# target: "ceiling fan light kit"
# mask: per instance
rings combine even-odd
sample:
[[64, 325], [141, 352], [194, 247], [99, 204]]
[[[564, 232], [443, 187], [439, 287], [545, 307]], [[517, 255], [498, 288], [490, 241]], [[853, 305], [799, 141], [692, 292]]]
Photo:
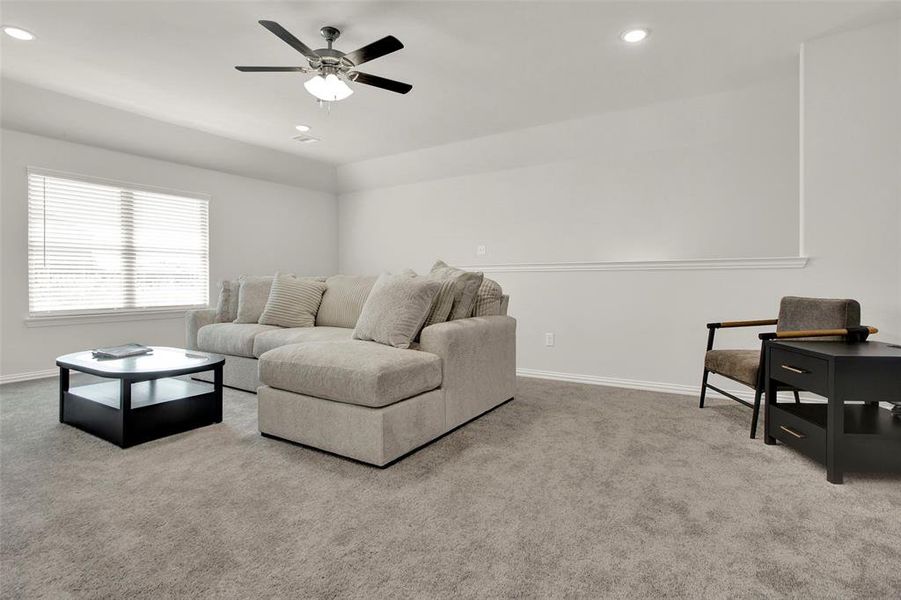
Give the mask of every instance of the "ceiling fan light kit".
[[313, 96], [322, 101], [330, 102], [343, 100], [353, 94], [353, 90], [342, 80], [335, 73], [329, 73], [324, 77], [318, 74], [304, 83], [305, 89]]
[[315, 50], [311, 49], [276, 22], [261, 19], [260, 24], [303, 55], [308, 61], [308, 67], [237, 66], [236, 69], [243, 72], [290, 72], [313, 73], [313, 77], [304, 83], [305, 89], [321, 103], [329, 103], [343, 100], [352, 95], [354, 91], [347, 82], [353, 82], [385, 89], [396, 93], [405, 94], [412, 89], [412, 85], [357, 71], [356, 66], [404, 48], [403, 44], [393, 36], [387, 36], [352, 52], [346, 53], [333, 49], [333, 43], [340, 36], [340, 32], [336, 27], [326, 26], [321, 28], [320, 33], [327, 43], [327, 47]]

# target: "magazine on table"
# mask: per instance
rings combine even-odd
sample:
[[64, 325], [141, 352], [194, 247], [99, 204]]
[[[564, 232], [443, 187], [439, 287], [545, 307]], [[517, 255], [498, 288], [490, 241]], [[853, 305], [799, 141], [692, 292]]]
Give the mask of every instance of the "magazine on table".
[[144, 355], [152, 353], [152, 348], [141, 344], [133, 343], [117, 346], [94, 349], [92, 352], [93, 357], [99, 359], [116, 359]]

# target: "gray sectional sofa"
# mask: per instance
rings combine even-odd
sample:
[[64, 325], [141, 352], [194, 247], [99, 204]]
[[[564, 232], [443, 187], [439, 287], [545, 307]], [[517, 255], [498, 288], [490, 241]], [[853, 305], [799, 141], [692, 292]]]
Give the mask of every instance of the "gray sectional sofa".
[[326, 279], [327, 288], [317, 314], [315, 327], [288, 328], [252, 323], [223, 322], [222, 309], [194, 310], [186, 314], [186, 347], [226, 355], [224, 382], [227, 386], [258, 393], [259, 431], [264, 435], [299, 443], [379, 466], [383, 466], [512, 398], [515, 392], [515, 320], [506, 315], [507, 297], [501, 302], [501, 314], [467, 318], [434, 324], [422, 330], [419, 342], [407, 350], [352, 338], [354, 327], [375, 277], [336, 276]]

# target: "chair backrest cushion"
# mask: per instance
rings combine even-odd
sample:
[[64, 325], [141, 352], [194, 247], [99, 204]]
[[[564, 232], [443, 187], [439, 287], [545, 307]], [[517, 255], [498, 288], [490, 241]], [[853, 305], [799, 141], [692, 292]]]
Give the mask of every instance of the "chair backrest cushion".
[[[854, 299], [839, 299], [817, 298], [787, 296], [781, 300], [777, 326], [777, 331], [792, 331], [856, 327], [860, 325], [860, 304]], [[816, 338], [820, 340], [837, 339], [841, 338]]]

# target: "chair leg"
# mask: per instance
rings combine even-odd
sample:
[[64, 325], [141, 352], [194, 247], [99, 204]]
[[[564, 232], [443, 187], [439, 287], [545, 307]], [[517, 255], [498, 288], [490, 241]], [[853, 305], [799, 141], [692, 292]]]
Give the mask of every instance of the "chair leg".
[[753, 411], [752, 421], [751, 425], [750, 438], [753, 439], [756, 437], [756, 433], [758, 421], [758, 417], [760, 409], [762, 390], [758, 388], [755, 393], [755, 397]]
[[704, 369], [703, 373], [701, 390], [700, 393], [700, 397], [699, 408], [703, 408], [706, 394], [708, 376], [710, 372], [706, 369]]
[[794, 397], [795, 401], [796, 404], [800, 404], [801, 400], [800, 402], [799, 392], [797, 390], [793, 390]]

